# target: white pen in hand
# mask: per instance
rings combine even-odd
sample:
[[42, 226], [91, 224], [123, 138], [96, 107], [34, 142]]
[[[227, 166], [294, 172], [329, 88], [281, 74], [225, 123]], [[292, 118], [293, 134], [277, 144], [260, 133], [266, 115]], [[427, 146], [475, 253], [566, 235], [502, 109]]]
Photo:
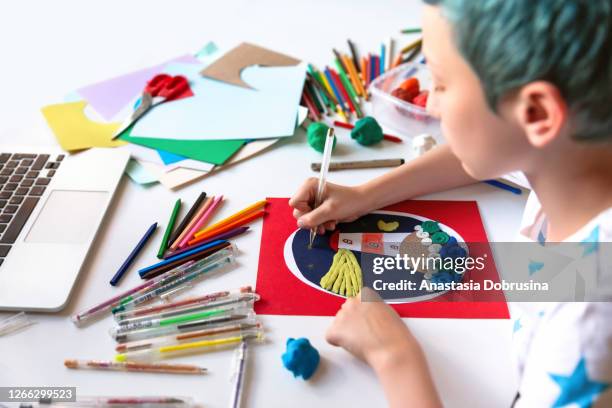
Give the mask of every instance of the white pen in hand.
[[[318, 186], [314, 204], [313, 210], [317, 208], [321, 203], [323, 192], [325, 188], [331, 157], [334, 139], [335, 138], [334, 129], [330, 127], [327, 132], [323, 155], [319, 177]], [[316, 226], [310, 230], [309, 244], [308, 248], [311, 249], [318, 230], [318, 226]]]

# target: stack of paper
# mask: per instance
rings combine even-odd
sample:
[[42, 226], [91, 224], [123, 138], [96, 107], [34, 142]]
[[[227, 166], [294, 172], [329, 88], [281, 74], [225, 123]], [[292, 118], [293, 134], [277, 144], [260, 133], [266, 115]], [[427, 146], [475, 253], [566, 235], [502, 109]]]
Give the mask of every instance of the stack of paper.
[[[113, 147], [129, 149], [132, 159], [126, 171], [133, 181], [142, 185], [160, 183], [169, 188], [176, 188], [252, 156], [271, 146], [281, 138], [293, 136], [297, 127], [306, 117], [307, 111], [299, 106], [305, 75], [305, 64], [294, 58], [253, 45], [244, 43], [224, 54], [220, 53], [214, 44], [210, 43], [194, 56], [184, 55], [158, 65], [130, 73], [81, 88], [71, 95], [68, 102], [46, 106], [42, 112], [63, 149], [73, 151], [96, 147]], [[156, 106], [115, 140], [111, 140], [121, 122], [130, 115], [147, 81], [159, 73], [186, 76], [193, 95]]]

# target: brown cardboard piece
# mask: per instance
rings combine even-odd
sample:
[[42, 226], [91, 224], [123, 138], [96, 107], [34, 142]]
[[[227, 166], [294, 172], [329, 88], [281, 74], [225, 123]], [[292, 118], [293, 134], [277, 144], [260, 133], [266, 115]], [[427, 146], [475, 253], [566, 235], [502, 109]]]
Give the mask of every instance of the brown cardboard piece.
[[293, 66], [298, 64], [300, 60], [294, 58], [259, 46], [248, 43], [241, 43], [201, 71], [200, 74], [206, 77], [246, 88], [253, 88], [242, 80], [241, 73], [244, 68], [255, 65], [266, 66]]

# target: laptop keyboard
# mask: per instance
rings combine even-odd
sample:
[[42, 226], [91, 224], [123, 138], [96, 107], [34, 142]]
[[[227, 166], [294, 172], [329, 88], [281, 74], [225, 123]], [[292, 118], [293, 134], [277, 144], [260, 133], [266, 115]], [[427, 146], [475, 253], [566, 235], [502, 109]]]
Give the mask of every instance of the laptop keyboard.
[[50, 160], [50, 155], [45, 154], [9, 153], [0, 153], [0, 265], [1, 265], [28, 219], [65, 156], [60, 154], [54, 160]]

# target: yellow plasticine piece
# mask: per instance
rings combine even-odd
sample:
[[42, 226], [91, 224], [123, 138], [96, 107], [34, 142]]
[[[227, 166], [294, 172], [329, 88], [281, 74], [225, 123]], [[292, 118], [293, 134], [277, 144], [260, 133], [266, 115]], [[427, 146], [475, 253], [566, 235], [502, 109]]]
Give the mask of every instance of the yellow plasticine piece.
[[400, 223], [396, 221], [386, 223], [384, 220], [378, 220], [377, 225], [378, 229], [385, 232], [390, 232], [394, 231], [398, 228], [399, 228]]
[[338, 276], [335, 282], [333, 283], [332, 290], [334, 293], [338, 293], [343, 281], [343, 275], [341, 272], [341, 270], [339, 270]]
[[351, 285], [354, 295], [355, 295], [360, 292], [360, 288], [357, 277], [357, 273], [354, 269], [350, 269], [350, 271], [348, 279], [350, 279]]
[[325, 289], [329, 289], [335, 280], [339, 271], [338, 267], [340, 264], [344, 254], [339, 251], [333, 258], [331, 267], [327, 273], [321, 278], [320, 285]]
[[341, 283], [340, 288], [338, 293], [344, 296], [346, 292], [346, 273], [345, 273], [347, 266], [345, 266], [342, 271], [341, 274]]
[[345, 292], [347, 297], [350, 297], [354, 295], [351, 276], [353, 272], [351, 268], [347, 266], [344, 270], [344, 278], [345, 282], [346, 290]]
[[363, 284], [362, 279], [362, 271], [358, 262], [355, 256], [351, 251], [348, 257], [352, 265], [354, 271], [357, 278], [358, 283], [358, 287], [361, 288]]
[[321, 287], [332, 292], [349, 297], [357, 295], [360, 291], [362, 286], [362, 272], [359, 264], [353, 252], [347, 249], [339, 249], [337, 253], [335, 254], [329, 271], [321, 278], [320, 283]]

